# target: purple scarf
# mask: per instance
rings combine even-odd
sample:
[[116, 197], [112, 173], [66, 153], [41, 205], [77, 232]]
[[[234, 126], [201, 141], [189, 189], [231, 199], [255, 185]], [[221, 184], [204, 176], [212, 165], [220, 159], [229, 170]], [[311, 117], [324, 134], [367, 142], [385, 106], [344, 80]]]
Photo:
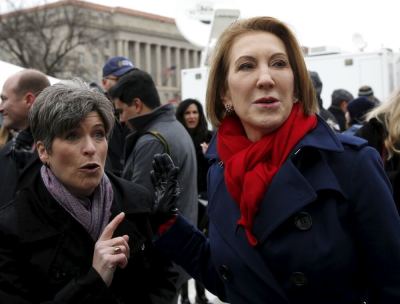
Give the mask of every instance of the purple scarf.
[[41, 166], [41, 176], [47, 189], [56, 201], [80, 223], [87, 231], [91, 236], [93, 240], [97, 240], [103, 230], [109, 221], [111, 213], [110, 210], [113, 199], [113, 192], [111, 184], [105, 173], [103, 176], [99, 185], [94, 191], [92, 200], [85, 198], [78, 198], [71, 194], [57, 178], [50, 169], [45, 166]]

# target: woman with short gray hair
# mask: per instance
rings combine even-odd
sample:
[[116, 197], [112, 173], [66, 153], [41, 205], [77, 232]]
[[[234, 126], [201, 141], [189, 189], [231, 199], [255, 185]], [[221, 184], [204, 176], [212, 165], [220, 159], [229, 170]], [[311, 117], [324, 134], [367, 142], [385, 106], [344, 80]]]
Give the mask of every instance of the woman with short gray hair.
[[149, 218], [152, 202], [150, 194], [142, 187], [104, 172], [108, 146], [107, 138], [112, 129], [114, 120], [112, 104], [103, 95], [88, 88], [83, 82], [75, 80], [50, 86], [38, 96], [31, 110], [29, 119], [37, 151], [43, 166], [34, 175], [33, 182], [19, 192], [15, 199], [0, 210], [0, 303], [160, 303], [152, 299], [152, 291], [157, 294], [157, 269], [151, 269], [148, 262], [152, 249], [149, 245], [152, 235]]
[[50, 145], [54, 138], [63, 134], [68, 130], [77, 125], [91, 112], [97, 112], [104, 124], [107, 138], [113, 127], [115, 118], [114, 117], [112, 104], [104, 95], [92, 89], [85, 83], [77, 79], [71, 81], [61, 82], [47, 88], [38, 96], [37, 100], [30, 111], [29, 119], [31, 130], [35, 139], [43, 141], [47, 149], [50, 149]]

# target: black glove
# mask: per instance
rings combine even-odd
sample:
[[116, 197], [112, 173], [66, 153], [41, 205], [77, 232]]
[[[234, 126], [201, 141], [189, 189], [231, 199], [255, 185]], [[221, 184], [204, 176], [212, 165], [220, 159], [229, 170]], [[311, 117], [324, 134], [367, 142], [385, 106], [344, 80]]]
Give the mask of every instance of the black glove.
[[152, 182], [155, 190], [155, 199], [153, 211], [153, 218], [156, 230], [161, 225], [176, 215], [178, 210], [176, 204], [178, 198], [180, 193], [180, 187], [178, 181], [178, 176], [179, 168], [175, 166], [169, 155], [164, 153], [165, 154], [155, 154], [152, 162], [153, 169], [150, 173]]

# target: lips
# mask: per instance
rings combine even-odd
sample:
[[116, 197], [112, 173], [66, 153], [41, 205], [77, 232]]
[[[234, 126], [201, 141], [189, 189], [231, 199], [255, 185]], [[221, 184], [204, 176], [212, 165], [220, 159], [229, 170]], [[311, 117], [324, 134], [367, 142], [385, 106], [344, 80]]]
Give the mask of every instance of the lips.
[[258, 98], [255, 102], [254, 100], [254, 104], [271, 104], [279, 101], [277, 100], [279, 99], [277, 99], [273, 97], [264, 97], [259, 99]]
[[96, 163], [88, 163], [80, 167], [80, 169], [87, 170], [94, 170], [100, 168], [100, 165]]

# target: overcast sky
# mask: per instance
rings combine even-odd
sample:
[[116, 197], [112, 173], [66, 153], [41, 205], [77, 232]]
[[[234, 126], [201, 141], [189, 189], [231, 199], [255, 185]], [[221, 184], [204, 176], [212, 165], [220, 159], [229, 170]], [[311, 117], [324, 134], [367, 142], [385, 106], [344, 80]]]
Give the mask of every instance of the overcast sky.
[[[246, 17], [261, 15], [267, 15], [279, 18], [291, 25], [303, 46], [319, 46], [324, 45], [338, 47], [344, 50], [356, 51], [352, 38], [355, 33], [359, 33], [367, 43], [366, 51], [374, 51], [384, 47], [391, 48], [395, 51], [399, 51], [400, 47], [400, 20], [398, 6], [398, 0], [277, 0], [273, 1], [263, 0], [203, 0], [203, 2], [223, 4], [229, 6], [233, 4], [241, 10], [241, 16]], [[120, 6], [153, 13], [174, 18], [183, 6], [182, 3], [196, 2], [195, 0], [90, 0], [88, 1], [110, 6]], [[0, 9], [2, 4], [8, 0], [0, 0]], [[36, 0], [27, 0], [23, 3], [32, 2]]]
[[[367, 43], [366, 51], [374, 51], [382, 47], [388, 47], [397, 52], [400, 48], [400, 20], [398, 6], [398, 0], [292, 0], [277, 0], [273, 1], [263, 0], [233, 0], [227, 1], [207, 0], [212, 3], [234, 3], [241, 11], [243, 17], [262, 15], [270, 15], [281, 19], [290, 24], [295, 31], [302, 45], [311, 46], [329, 45], [351, 51], [356, 50], [351, 38], [355, 33], [359, 33]], [[120, 6], [154, 13], [171, 17], [175, 17], [182, 5], [182, 1], [187, 4], [190, 0], [117, 0], [113, 1], [105, 0], [89, 0], [106, 5]]]

